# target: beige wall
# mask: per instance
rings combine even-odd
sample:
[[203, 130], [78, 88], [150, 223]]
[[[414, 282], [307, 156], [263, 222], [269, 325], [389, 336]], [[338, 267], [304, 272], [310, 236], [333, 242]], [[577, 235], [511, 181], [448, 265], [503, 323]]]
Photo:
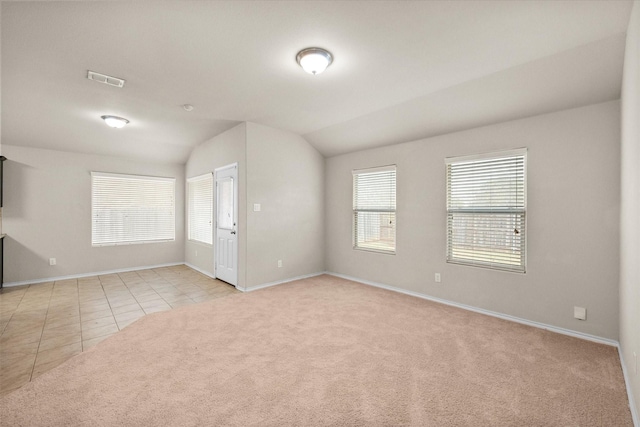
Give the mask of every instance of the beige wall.
[[[238, 285], [244, 288], [246, 279], [246, 244], [247, 240], [246, 215], [246, 124], [242, 123], [198, 146], [193, 150], [186, 164], [186, 179], [212, 172], [217, 168], [238, 162], [238, 223], [238, 263], [239, 267], [238, 276]], [[187, 263], [205, 272], [211, 276], [214, 276], [215, 255], [213, 246], [191, 241], [185, 239], [185, 251], [184, 256]], [[214, 213], [215, 211], [215, 199], [214, 201]]]
[[[299, 135], [252, 123], [247, 123], [247, 222], [248, 226], [247, 245], [247, 286], [251, 287], [290, 278], [324, 271], [324, 158]], [[261, 204], [261, 211], [255, 213], [252, 206], [257, 203]], [[277, 260], [282, 260], [282, 268], [277, 267]]]
[[[323, 271], [324, 267], [324, 219], [323, 215], [324, 181], [324, 158], [300, 136], [287, 132], [251, 123], [244, 123], [198, 146], [192, 153], [186, 165], [186, 178], [197, 176], [235, 162], [239, 163], [239, 216], [238, 220], [239, 274], [238, 287], [243, 289]], [[186, 262], [213, 276], [215, 255], [214, 247], [186, 240], [185, 257]], [[253, 203], [261, 203], [261, 212], [253, 212]], [[277, 268], [277, 259], [283, 260], [283, 268]]]
[[640, 4], [635, 1], [628, 29], [622, 88], [622, 154], [621, 193], [621, 231], [620, 314], [620, 343], [623, 357], [635, 401], [636, 410], [640, 410], [640, 372], [635, 371], [636, 364], [633, 353], [640, 357]]
[[[606, 103], [529, 118], [402, 144], [337, 156], [326, 160], [325, 253], [327, 270], [505, 314], [615, 340], [618, 336], [619, 210], [619, 178], [620, 156], [619, 101]], [[445, 263], [445, 158], [510, 149], [528, 147], [528, 262], [526, 275]], [[352, 249], [352, 169], [371, 167], [397, 163], [397, 255], [386, 255]], [[573, 318], [573, 305], [588, 308], [588, 319], [582, 322]], [[442, 273], [442, 283], [434, 283], [434, 273]]]
[[[4, 254], [4, 283], [18, 282], [112, 270], [184, 262], [184, 166], [177, 164], [152, 164], [112, 157], [89, 155], [4, 145], [3, 150], [7, 160], [4, 165], [4, 191], [3, 230], [6, 234]], [[91, 171], [171, 177], [176, 178], [176, 238], [175, 242], [96, 247], [91, 247]], [[49, 258], [57, 258], [57, 265], [49, 266]]]

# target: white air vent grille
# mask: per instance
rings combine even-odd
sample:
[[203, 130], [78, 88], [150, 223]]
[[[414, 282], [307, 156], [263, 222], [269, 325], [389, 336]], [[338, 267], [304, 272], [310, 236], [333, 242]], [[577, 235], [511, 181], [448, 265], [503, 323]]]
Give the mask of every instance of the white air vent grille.
[[122, 88], [125, 84], [125, 80], [119, 78], [106, 75], [94, 72], [89, 70], [87, 76], [88, 79], [113, 86]]

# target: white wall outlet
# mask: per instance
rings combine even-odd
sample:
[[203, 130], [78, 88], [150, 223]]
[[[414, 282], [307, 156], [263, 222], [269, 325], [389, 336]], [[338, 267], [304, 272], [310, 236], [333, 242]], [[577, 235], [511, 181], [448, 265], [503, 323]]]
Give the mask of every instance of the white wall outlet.
[[55, 266], [56, 264], [56, 258], [49, 258], [49, 265], [51, 266]]
[[257, 212], [261, 211], [261, 204], [257, 203], [253, 205], [253, 208], [254, 212]]
[[278, 268], [282, 268], [283, 264], [282, 265], [282, 260], [278, 260], [277, 263]]
[[195, 251], [195, 255], [197, 258], [198, 254], [198, 252], [196, 249]]
[[441, 274], [439, 273], [435, 273], [435, 282], [437, 283], [441, 283]]
[[637, 353], [635, 352], [633, 352], [634, 362], [634, 374], [637, 374], [638, 372], [637, 367]]
[[574, 306], [574, 317], [577, 319], [582, 320], [586, 320], [586, 308]]

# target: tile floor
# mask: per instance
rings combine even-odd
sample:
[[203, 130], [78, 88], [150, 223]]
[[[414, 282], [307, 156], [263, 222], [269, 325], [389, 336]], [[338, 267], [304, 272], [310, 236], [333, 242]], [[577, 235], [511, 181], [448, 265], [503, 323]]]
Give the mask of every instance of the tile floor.
[[233, 286], [210, 278], [184, 265], [104, 275], [0, 289], [0, 395], [6, 394], [62, 363], [69, 358], [88, 349], [147, 314], [214, 299], [238, 292]]

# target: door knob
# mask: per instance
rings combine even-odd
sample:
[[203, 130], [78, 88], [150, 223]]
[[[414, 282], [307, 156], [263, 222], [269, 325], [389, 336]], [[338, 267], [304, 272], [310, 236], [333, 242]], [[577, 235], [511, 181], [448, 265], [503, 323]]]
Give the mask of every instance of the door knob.
[[237, 231], [233, 230], [229, 233], [234, 235], [237, 233], [235, 232]]

